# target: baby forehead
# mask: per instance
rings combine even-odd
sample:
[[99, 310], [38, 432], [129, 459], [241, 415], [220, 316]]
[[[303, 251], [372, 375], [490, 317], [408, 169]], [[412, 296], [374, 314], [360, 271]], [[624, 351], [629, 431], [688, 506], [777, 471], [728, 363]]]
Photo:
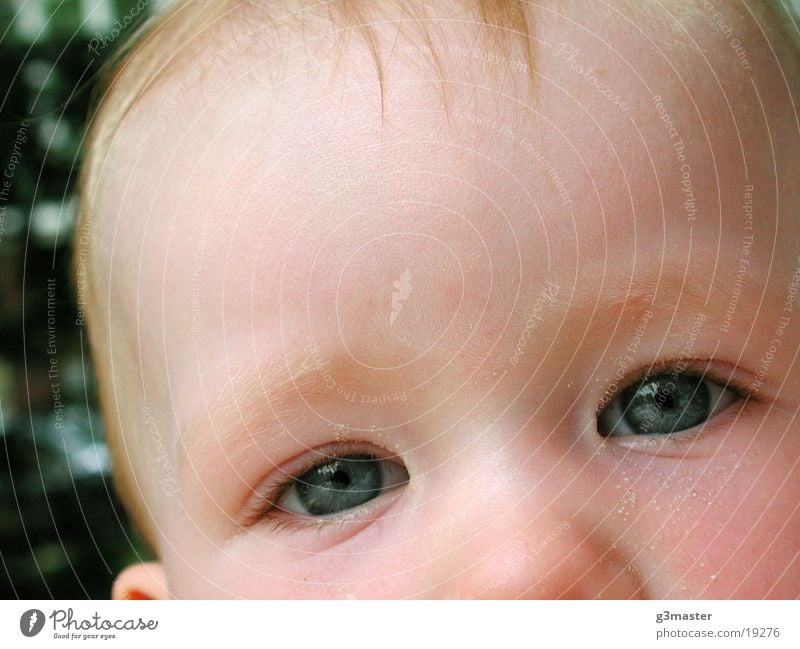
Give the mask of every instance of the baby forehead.
[[[352, 219], [368, 224], [380, 221], [380, 210], [424, 223], [436, 204], [450, 215], [436, 222], [449, 222], [470, 209], [501, 215], [494, 227], [499, 236], [509, 218], [532, 228], [608, 227], [610, 235], [635, 225], [661, 227], [666, 213], [670, 222], [690, 225], [702, 209], [717, 213], [726, 195], [740, 197], [745, 175], [767, 169], [776, 152], [788, 159], [797, 142], [772, 142], [757, 109], [773, 124], [790, 117], [782, 100], [779, 80], [752, 72], [764, 68], [763, 43], [749, 51], [744, 65], [715, 17], [721, 11], [738, 29], [744, 25], [742, 15], [720, 1], [713, 12], [695, 5], [691, 20], [657, 14], [671, 29], [668, 39], [652, 14], [640, 20], [595, 8], [590, 30], [584, 4], [566, 5], [570, 20], [544, 8], [529, 19], [540, 31], [532, 35], [535, 68], [528, 68], [522, 48], [504, 50], [491, 41], [465, 38], [464, 22], [446, 22], [427, 42], [403, 32], [391, 50], [379, 49], [392, 33], [390, 23], [376, 26], [381, 67], [365, 44], [355, 41], [340, 59], [312, 48], [286, 48], [282, 73], [271, 79], [272, 62], [251, 57], [234, 77], [228, 60], [204, 70], [202, 89], [181, 80], [177, 91], [165, 86], [126, 123], [127, 147], [143, 154], [133, 159], [121, 144], [125, 182], [147, 197], [158, 187], [160, 204], [152, 209], [203, 218], [215, 224], [213, 231], [229, 236], [246, 223], [274, 239], [273, 226], [300, 228], [305, 216], [327, 223]], [[698, 23], [717, 53], [687, 45]], [[353, 236], [353, 230], [340, 226], [329, 237]], [[391, 202], [404, 201], [404, 208], [384, 209]], [[230, 50], [227, 55], [235, 60], [244, 50]], [[758, 86], [751, 92], [746, 81], [754, 77]], [[517, 212], [508, 214], [510, 196]], [[664, 193], [661, 183], [678, 188]], [[701, 194], [699, 187], [717, 188]]]

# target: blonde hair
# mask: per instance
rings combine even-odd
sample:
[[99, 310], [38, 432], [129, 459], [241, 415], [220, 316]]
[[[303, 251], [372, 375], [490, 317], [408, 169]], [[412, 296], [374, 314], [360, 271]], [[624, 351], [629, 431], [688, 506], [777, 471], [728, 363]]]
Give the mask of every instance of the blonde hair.
[[[435, 60], [435, 54], [422, 12], [422, 3], [414, 0], [387, 0], [379, 4], [373, 0], [330, 0], [313, 4], [302, 0], [284, 1], [284, 9], [290, 9], [278, 18], [278, 3], [261, 0], [180, 0], [146, 19], [106, 64], [96, 91], [84, 145], [84, 158], [79, 181], [79, 215], [74, 237], [73, 275], [77, 280], [79, 302], [86, 305], [85, 319], [88, 327], [90, 346], [97, 370], [99, 399], [107, 432], [106, 438], [111, 456], [115, 486], [136, 527], [154, 550], [158, 551], [157, 535], [143, 499], [136, 488], [123, 439], [115, 423], [120, 420], [120, 409], [109, 387], [108, 345], [96, 306], [101, 296], [91, 272], [91, 228], [99, 182], [113, 141], [127, 114], [155, 86], [166, 81], [182, 67], [178, 63], [203, 47], [204, 38], [210, 31], [230, 29], [230, 43], [237, 43], [237, 34], [229, 18], [254, 25], [257, 29], [282, 22], [302, 28], [304, 12], [310, 8], [327, 10], [332, 24], [342, 26], [336, 36], [347, 38], [352, 31], [358, 33], [368, 48], [376, 65], [381, 92], [383, 88], [383, 68], [371, 14], [391, 6], [414, 14]], [[522, 43], [530, 90], [533, 77], [533, 54], [523, 0], [471, 0], [480, 15], [480, 26], [492, 38], [503, 55], [508, 56], [510, 39]], [[225, 53], [226, 48], [221, 48], [216, 54]]]

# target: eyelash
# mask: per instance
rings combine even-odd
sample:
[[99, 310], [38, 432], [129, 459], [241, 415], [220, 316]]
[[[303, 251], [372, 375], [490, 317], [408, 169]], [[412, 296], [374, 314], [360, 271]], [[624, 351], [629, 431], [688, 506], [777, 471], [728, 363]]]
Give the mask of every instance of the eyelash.
[[[300, 476], [339, 457], [355, 453], [367, 453], [381, 458], [376, 445], [362, 442], [338, 442], [334, 450], [327, 451], [325, 447], [317, 451], [319, 457], [309, 462], [304, 462], [290, 472], [279, 471], [260, 488], [254, 500], [245, 509], [243, 526], [248, 527], [261, 521], [268, 521], [274, 531], [278, 533], [289, 533], [312, 529], [320, 532], [329, 530], [331, 526], [342, 526], [352, 518], [304, 518], [300, 517], [282, 518], [271, 517], [269, 513], [277, 508], [277, 504]], [[687, 365], [679, 374], [712, 380], [737, 394], [745, 406], [749, 401], [759, 401], [744, 381], [727, 373], [723, 375], [708, 366], [714, 359], [689, 359], [674, 357], [659, 360], [647, 365], [642, 365], [626, 377], [608, 387], [595, 410], [595, 418], [626, 388], [645, 378], [674, 372], [679, 363]], [[690, 438], [677, 433], [670, 438], [678, 444], [691, 442]], [[730, 368], [731, 372], [737, 369], [735, 365], [725, 362], [715, 361]]]
[[[253, 501], [246, 506], [243, 517], [243, 527], [248, 527], [260, 521], [268, 521], [275, 531], [296, 531], [302, 529], [316, 529], [321, 531], [322, 527], [328, 528], [334, 525], [343, 525], [356, 516], [355, 515], [333, 518], [307, 518], [296, 516], [289, 518], [276, 518], [269, 515], [271, 511], [277, 509], [277, 504], [283, 496], [295, 483], [300, 476], [339, 457], [362, 452], [385, 460], [389, 457], [380, 454], [380, 450], [388, 455], [388, 451], [372, 443], [343, 441], [335, 443], [336, 449], [327, 451], [331, 444], [312, 450], [320, 455], [312, 461], [302, 463], [291, 471], [276, 471], [277, 475], [271, 478], [260, 488]], [[368, 503], [363, 507], [369, 507]]]
[[282, 519], [270, 518], [265, 511], [255, 522], [262, 521], [268, 521], [272, 531], [278, 534], [291, 534], [302, 531], [306, 532], [311, 531], [316, 531], [321, 533], [324, 527], [325, 532], [337, 524], [341, 525], [344, 521], [333, 519], [306, 520], [304, 519]]
[[648, 377], [653, 377], [674, 372], [678, 364], [682, 363], [687, 366], [677, 374], [684, 376], [689, 376], [711, 380], [732, 391], [745, 403], [758, 400], [745, 382], [729, 373], [724, 375], [707, 365], [714, 362], [728, 367], [732, 372], [739, 369], [733, 364], [708, 358], [702, 359], [688, 359], [680, 357], [672, 357], [658, 360], [650, 364], [640, 366], [630, 374], [619, 381], [611, 384], [601, 398], [595, 410], [596, 419], [608, 405], [627, 388]]

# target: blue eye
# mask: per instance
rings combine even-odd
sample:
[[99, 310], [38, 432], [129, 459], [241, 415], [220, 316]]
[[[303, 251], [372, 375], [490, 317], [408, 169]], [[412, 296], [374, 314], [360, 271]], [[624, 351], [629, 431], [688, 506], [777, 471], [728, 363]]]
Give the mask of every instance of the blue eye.
[[624, 389], [598, 416], [598, 432], [604, 436], [645, 435], [665, 435], [689, 429], [702, 424], [737, 400], [737, 393], [706, 378], [687, 374], [672, 374], [666, 373], [642, 379]]
[[366, 454], [352, 454], [336, 458], [332, 458], [313, 467], [294, 479], [277, 504], [278, 508], [291, 513], [306, 516], [328, 516], [356, 508], [376, 498], [386, 492], [407, 483], [409, 478], [405, 468], [396, 463]]

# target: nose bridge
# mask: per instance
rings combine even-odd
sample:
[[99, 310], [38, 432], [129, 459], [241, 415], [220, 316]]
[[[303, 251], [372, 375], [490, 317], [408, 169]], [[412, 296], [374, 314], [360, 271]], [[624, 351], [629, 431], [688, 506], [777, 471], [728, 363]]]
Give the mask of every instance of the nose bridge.
[[641, 590], [636, 574], [628, 569], [628, 563], [621, 554], [595, 537], [577, 521], [566, 519], [555, 521], [549, 519], [532, 523], [512, 536], [487, 557], [471, 577], [461, 580], [458, 586], [460, 597], [481, 598], [567, 599], [625, 599], [638, 597]]
[[572, 507], [564, 498], [541, 496], [521, 497], [516, 488], [506, 490], [501, 499], [495, 491], [490, 502], [471, 501], [474, 506], [460, 509], [457, 516], [451, 515], [447, 525], [440, 525], [438, 558], [434, 561], [435, 580], [429, 596], [462, 599], [560, 599], [629, 599], [643, 596], [642, 583], [622, 552], [616, 549], [585, 521], [573, 515], [579, 506]]

